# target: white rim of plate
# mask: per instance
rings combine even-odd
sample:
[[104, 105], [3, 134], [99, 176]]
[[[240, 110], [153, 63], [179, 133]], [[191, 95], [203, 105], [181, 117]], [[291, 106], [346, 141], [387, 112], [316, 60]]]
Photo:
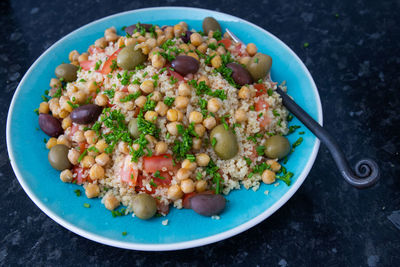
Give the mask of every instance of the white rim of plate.
[[[262, 213], [250, 220], [234, 228], [224, 232], [203, 238], [188, 241], [166, 244], [144, 244], [118, 241], [100, 236], [81, 229], [60, 217], [50, 209], [35, 196], [23, 179], [19, 168], [15, 162], [14, 153], [11, 146], [10, 123], [16, 99], [20, 92], [20, 87], [25, 81], [28, 75], [33, 71], [40, 60], [45, 55], [55, 46], [62, 42], [72, 34], [81, 29], [102, 21], [125, 14], [132, 14], [145, 11], [153, 10], [188, 9], [206, 11], [211, 11], [206, 9], [186, 7], [177, 7], [169, 6], [165, 7], [157, 7], [138, 9], [119, 13], [96, 20], [77, 29], [60, 39], [46, 50], [32, 65], [25, 74], [18, 86], [11, 101], [7, 118], [6, 133], [6, 139], [8, 151], [12, 167], [19, 182], [32, 201], [46, 214], [60, 225], [81, 236], [96, 242], [120, 248], [145, 251], [165, 251], [178, 250], [197, 247], [220, 241], [236, 235], [245, 231], [263, 221], [271, 215], [288, 201], [298, 189], [304, 181], [312, 167], [318, 153], [320, 142], [317, 138], [312, 153], [306, 165], [297, 180], [283, 196], [269, 208]], [[312, 84], [311, 88], [314, 92], [317, 100], [318, 118], [318, 123], [323, 124], [322, 108], [319, 94], [314, 81], [311, 75], [299, 57], [284, 43], [278, 38], [272, 34], [258, 26], [252, 23], [237, 17], [222, 12], [212, 11], [220, 14], [224, 16], [228, 16], [258, 29], [278, 42], [290, 52], [290, 54], [300, 62], [302, 67]]]

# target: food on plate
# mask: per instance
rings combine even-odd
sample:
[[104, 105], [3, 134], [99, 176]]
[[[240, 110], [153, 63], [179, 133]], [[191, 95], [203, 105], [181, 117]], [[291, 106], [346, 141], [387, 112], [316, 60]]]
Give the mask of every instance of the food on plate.
[[196, 31], [183, 22], [170, 26], [162, 26], [138, 23], [124, 28], [124, 36], [119, 36], [114, 26], [105, 30], [105, 34], [81, 54], [75, 50], [69, 53], [70, 63], [60, 64], [55, 70], [56, 78], [51, 79], [48, 95], [38, 108], [40, 128], [51, 138], [46, 143], [50, 165], [61, 172], [59, 177], [62, 181], [82, 185], [88, 198], [100, 197], [106, 208], [120, 215], [119, 206], [125, 206], [123, 215], [132, 212], [140, 219], [149, 219], [157, 214], [166, 215], [171, 205], [177, 208], [190, 208], [204, 216], [220, 215], [226, 205], [225, 195], [242, 185], [247, 189], [257, 190], [262, 182], [269, 185], [279, 179], [289, 184], [292, 175], [277, 161], [286, 157], [292, 149], [285, 135], [289, 132], [287, 124], [288, 111], [283, 107], [281, 99], [275, 91], [278, 85], [270, 79], [271, 57], [258, 51], [257, 47], [252, 43], [245, 45], [233, 42], [214, 18], [208, 17], [203, 20], [203, 31]]

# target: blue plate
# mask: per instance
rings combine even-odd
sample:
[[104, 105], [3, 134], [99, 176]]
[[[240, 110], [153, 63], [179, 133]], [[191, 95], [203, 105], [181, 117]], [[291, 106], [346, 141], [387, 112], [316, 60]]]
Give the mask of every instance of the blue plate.
[[[305, 132], [302, 143], [290, 157], [286, 167], [295, 174], [289, 187], [281, 181], [278, 186], [263, 184], [257, 192], [244, 189], [234, 191], [227, 197], [229, 201], [226, 209], [219, 220], [203, 217], [190, 210], [180, 210], [172, 209], [166, 218], [155, 218], [146, 222], [130, 216], [113, 218], [108, 210], [101, 204], [99, 199], [87, 199], [84, 195], [78, 198], [73, 191], [80, 186], [62, 183], [59, 178], [59, 172], [52, 169], [47, 160], [47, 152], [43, 139], [48, 138], [39, 128], [37, 115], [33, 112], [39, 105], [44, 90], [48, 88], [49, 81], [54, 75], [54, 69], [62, 62], [68, 62], [68, 52], [76, 49], [82, 53], [102, 35], [107, 27], [114, 26], [118, 29], [138, 22], [171, 25], [185, 20], [190, 27], [200, 30], [203, 17], [212, 16], [219, 21], [223, 29], [228, 28], [246, 43], [254, 42], [260, 51], [268, 54], [273, 58], [272, 79], [278, 82], [287, 81], [289, 93], [311, 116], [322, 124], [322, 112], [320, 100], [316, 86], [310, 74], [302, 62], [291, 49], [273, 35], [255, 25], [233, 16], [209, 10], [180, 7], [162, 7], [136, 10], [113, 15], [89, 24], [69, 34], [53, 45], [37, 59], [22, 79], [13, 97], [7, 120], [7, 144], [12, 166], [19, 181], [25, 191], [38, 207], [54, 220], [68, 229], [91, 240], [117, 247], [139, 250], [173, 250], [194, 247], [218, 241], [230, 237], [246, 230], [267, 218], [285, 203], [296, 191], [303, 182], [312, 167], [319, 148], [319, 141], [303, 125], [301, 130]], [[298, 139], [299, 134], [295, 133], [289, 136], [291, 143]], [[170, 220], [167, 226], [161, 225], [164, 219]], [[295, 118], [290, 124], [302, 125]], [[91, 208], [84, 208], [83, 203], [91, 204]], [[263, 193], [269, 189], [269, 196]]]

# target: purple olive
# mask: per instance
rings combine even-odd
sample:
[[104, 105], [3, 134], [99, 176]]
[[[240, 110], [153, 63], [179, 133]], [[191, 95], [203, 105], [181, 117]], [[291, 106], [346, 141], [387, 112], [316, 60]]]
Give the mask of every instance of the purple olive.
[[[135, 24], [130, 26], [129, 26], [124, 29], [127, 34], [132, 35], [133, 35], [134, 32], [137, 27], [137, 25]], [[154, 25], [150, 24], [142, 24], [140, 23], [138, 24], [146, 29], [146, 31], [150, 31], [148, 30]]]
[[190, 202], [191, 208], [197, 213], [204, 216], [211, 216], [220, 214], [224, 209], [226, 205], [226, 201], [225, 199], [222, 195], [216, 194], [218, 195], [212, 194], [198, 194], [192, 197], [191, 196]]
[[95, 104], [87, 104], [76, 108], [70, 113], [70, 117], [72, 121], [78, 124], [88, 124], [96, 121], [101, 113], [103, 109], [99, 106]]
[[185, 34], [180, 37], [184, 43], [188, 43], [190, 41], [190, 37], [192, 33], [191, 31], [186, 31]]
[[57, 137], [62, 134], [63, 134], [63, 129], [60, 121], [51, 115], [43, 113], [42, 112], [39, 116], [39, 125], [43, 132], [44, 132], [49, 136], [53, 137]]
[[232, 77], [236, 83], [242, 86], [246, 84], [252, 84], [253, 82], [252, 76], [250, 74], [246, 69], [239, 64], [235, 63], [230, 63], [226, 65], [226, 67], [232, 70]]
[[184, 76], [190, 73], [194, 74], [198, 71], [199, 67], [199, 61], [194, 58], [190, 56], [182, 55], [180, 55], [175, 58], [171, 63], [172, 69], [173, 67], [175, 71]]

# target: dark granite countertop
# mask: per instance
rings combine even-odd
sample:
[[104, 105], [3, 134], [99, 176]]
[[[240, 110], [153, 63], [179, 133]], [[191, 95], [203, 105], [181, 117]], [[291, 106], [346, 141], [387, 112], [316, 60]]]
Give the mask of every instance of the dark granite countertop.
[[0, 155], [0, 184], [4, 191], [0, 197], [1, 218], [0, 223], [0, 266], [87, 265], [107, 266], [111, 265], [226, 266], [242, 265], [253, 266], [392, 266], [400, 263], [400, 167], [399, 161], [400, 129], [400, 45], [399, 15], [400, 2], [396, 0], [380, 1], [367, 0], [349, 1], [334, 0], [286, 1], [271, 0], [255, 1], [230, 1], [227, 5], [220, 1], [194, 1], [190, 5], [224, 12], [241, 17], [270, 31], [292, 48], [306, 64], [319, 88], [324, 114], [324, 126], [337, 137], [351, 163], [367, 155], [377, 160], [383, 174], [379, 183], [371, 189], [357, 190], [348, 185], [340, 176], [326, 148], [322, 145], [314, 166], [305, 182], [295, 195], [279, 210], [269, 218], [255, 227], [230, 239], [203, 247], [173, 252], [137, 252], [110, 247], [87, 240], [65, 229], [53, 221], [37, 208], [24, 192], [16, 179], [9, 162], [5, 140], [6, 117], [12, 96], [21, 78], [36, 58], [58, 39], [77, 28], [96, 19], [123, 11], [145, 7], [164, 5], [189, 5], [189, 1], [148, 1], [144, 2], [115, 0], [111, 1], [6, 1], [0, 1], [0, 82], [2, 93], [0, 100], [1, 132]]

